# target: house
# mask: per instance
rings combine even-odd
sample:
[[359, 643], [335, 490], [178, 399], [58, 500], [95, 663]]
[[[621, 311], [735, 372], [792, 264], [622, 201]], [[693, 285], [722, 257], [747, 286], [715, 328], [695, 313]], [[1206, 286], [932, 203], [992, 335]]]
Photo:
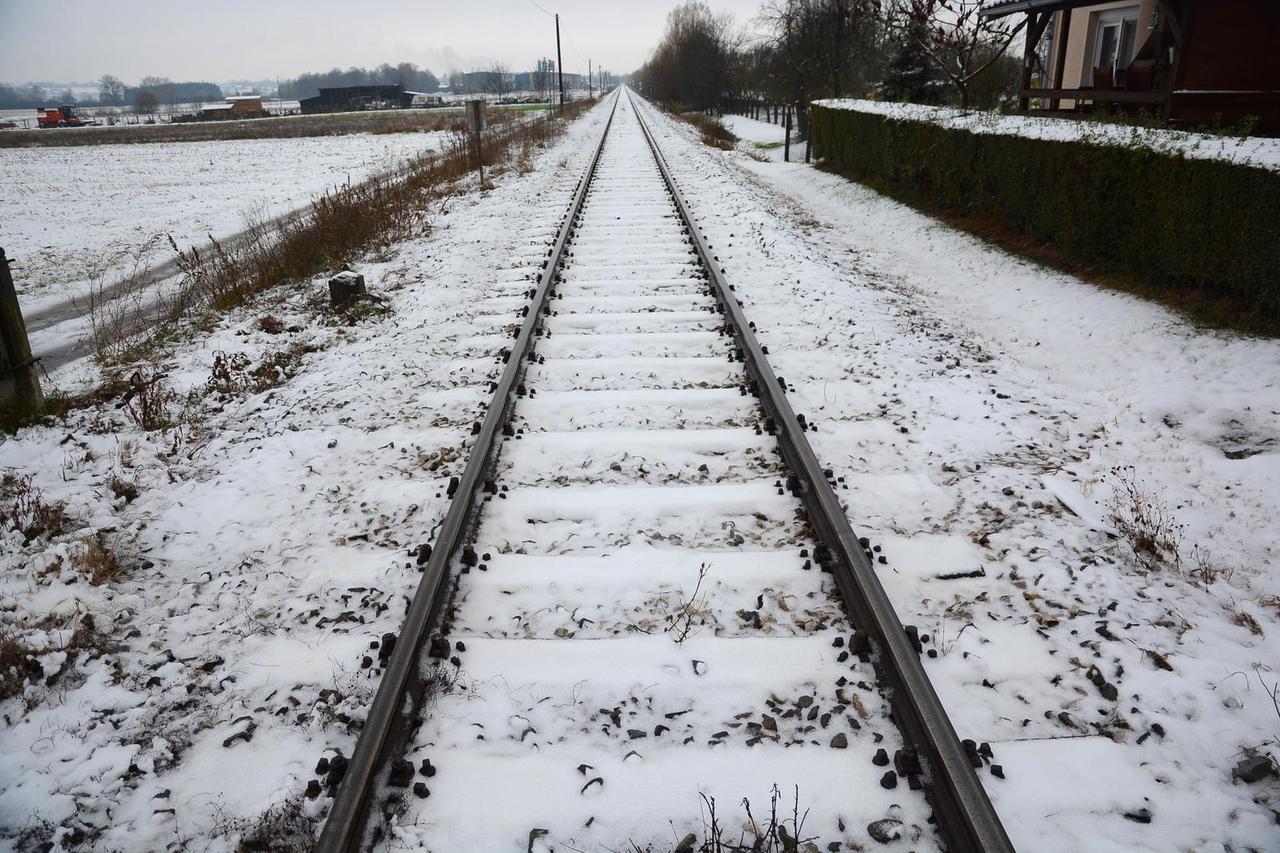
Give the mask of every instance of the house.
[[224, 103], [209, 104], [201, 108], [200, 118], [206, 120], [214, 120], [248, 118], [257, 118], [265, 114], [260, 95], [246, 95], [244, 96], [230, 96], [225, 98]]
[[1097, 107], [1129, 112], [1146, 110], [1174, 122], [1192, 125], [1237, 124], [1252, 116], [1258, 130], [1280, 134], [1280, 62], [1275, 55], [1280, 44], [1280, 2], [1276, 0], [990, 0], [979, 14], [989, 19], [1025, 14], [1026, 40], [1023, 84], [1019, 93], [1020, 109], [1091, 111]]
[[408, 92], [399, 85], [389, 84], [371, 84], [340, 87], [321, 87], [318, 95], [300, 100], [301, 113], [308, 114], [407, 108], [412, 105], [414, 97], [420, 93]]

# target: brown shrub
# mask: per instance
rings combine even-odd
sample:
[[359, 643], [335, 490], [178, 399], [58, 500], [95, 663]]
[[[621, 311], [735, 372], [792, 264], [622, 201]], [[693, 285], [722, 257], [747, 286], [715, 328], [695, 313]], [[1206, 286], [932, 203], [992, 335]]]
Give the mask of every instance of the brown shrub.
[[255, 326], [258, 330], [268, 334], [274, 335], [283, 333], [286, 327], [283, 322], [272, 314], [268, 314], [261, 317], [256, 321]]
[[143, 369], [135, 372], [129, 380], [129, 389], [123, 396], [124, 408], [136, 425], [147, 432], [168, 428], [176, 423], [176, 416], [173, 408], [177, 395], [163, 383], [163, 374], [154, 369]]
[[1180, 545], [1182, 541], [1184, 526], [1176, 522], [1168, 506], [1160, 496], [1149, 491], [1145, 484], [1137, 478], [1132, 467], [1118, 467], [1111, 470], [1114, 488], [1110, 505], [1111, 519], [1121, 537], [1128, 545], [1139, 565], [1149, 572], [1167, 566], [1178, 567], [1181, 563]]
[[33, 485], [33, 476], [20, 477], [8, 472], [0, 481], [0, 523], [21, 533], [28, 543], [37, 538], [54, 536], [65, 531], [71, 522], [63, 502], [45, 500], [42, 490]]
[[126, 567], [116, 551], [113, 542], [105, 535], [101, 533], [84, 538], [79, 549], [72, 552], [70, 563], [75, 570], [86, 578], [92, 586], [98, 586], [120, 579], [126, 572]]

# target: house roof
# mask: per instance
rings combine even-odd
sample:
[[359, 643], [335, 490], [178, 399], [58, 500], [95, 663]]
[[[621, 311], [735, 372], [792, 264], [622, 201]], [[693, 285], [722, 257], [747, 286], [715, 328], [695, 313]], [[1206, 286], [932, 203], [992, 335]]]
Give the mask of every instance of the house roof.
[[1093, 5], [1100, 5], [1108, 0], [989, 0], [978, 14], [984, 18], [996, 18], [1024, 12], [1055, 11]]

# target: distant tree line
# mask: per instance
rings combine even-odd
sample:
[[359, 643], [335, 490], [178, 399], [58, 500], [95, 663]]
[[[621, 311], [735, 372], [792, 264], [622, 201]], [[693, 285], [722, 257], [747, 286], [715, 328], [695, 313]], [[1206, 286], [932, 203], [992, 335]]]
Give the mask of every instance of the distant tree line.
[[180, 104], [216, 102], [224, 99], [219, 85], [207, 82], [176, 82], [160, 77], [144, 77], [138, 86], [129, 86], [113, 75], [104, 75], [98, 82], [97, 97], [77, 99], [70, 89], [50, 89], [37, 84], [14, 85], [0, 84], [0, 108], [9, 109], [39, 108], [68, 104], [131, 107], [140, 112], [155, 112], [161, 107], [174, 107]]
[[736, 30], [731, 16], [716, 14], [702, 0], [690, 0], [669, 13], [665, 34], [646, 64], [634, 75], [633, 83], [648, 96], [694, 109], [713, 109], [721, 96], [750, 97], [799, 105], [825, 97], [866, 97], [923, 103], [952, 103], [965, 107], [995, 107], [1018, 87], [1022, 62], [1006, 53], [1019, 28], [977, 17], [983, 0], [765, 0], [759, 13], [765, 35], [750, 39]]
[[398, 85], [409, 91], [433, 93], [438, 89], [439, 81], [433, 73], [426, 69], [421, 69], [411, 62], [402, 62], [395, 65], [385, 63], [375, 68], [352, 67], [347, 69], [335, 68], [327, 72], [302, 74], [296, 78], [280, 81], [278, 94], [281, 99], [299, 99], [313, 97], [319, 94], [319, 88], [325, 88], [364, 85]]
[[223, 92], [218, 85], [208, 82], [174, 82], [166, 78], [156, 77], [144, 77], [137, 87], [125, 86], [121, 95], [124, 105], [133, 106], [137, 112], [155, 112], [161, 105], [172, 108], [180, 104], [217, 102], [223, 100]]

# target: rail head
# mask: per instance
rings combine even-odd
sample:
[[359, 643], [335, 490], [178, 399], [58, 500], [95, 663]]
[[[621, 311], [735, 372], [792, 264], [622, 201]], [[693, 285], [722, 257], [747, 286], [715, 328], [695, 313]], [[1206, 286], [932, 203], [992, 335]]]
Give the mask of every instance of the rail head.
[[800, 495], [819, 539], [830, 551], [829, 566], [854, 625], [867, 633], [876, 650], [877, 668], [889, 695], [894, 719], [908, 744], [917, 748], [925, 766], [926, 790], [945, 844], [956, 853], [1013, 853], [1013, 845], [973, 768], [968, 755], [952, 725], [889, 598], [806, 437], [805, 432], [744, 313], [678, 187], [653, 134], [629, 92], [628, 101], [721, 304], [768, 416], [774, 419], [779, 446], [790, 469], [799, 479]]
[[416, 717], [421, 697], [420, 664], [429, 633], [449, 595], [450, 566], [467, 533], [477, 494], [499, 446], [520, 380], [576, 218], [581, 210], [615, 114], [620, 94], [615, 93], [609, 115], [544, 263], [532, 301], [506, 359], [506, 364], [480, 427], [445, 518], [440, 525], [416, 591], [344, 775], [340, 783], [315, 848], [318, 853], [357, 853], [371, 845], [373, 830], [369, 815], [376, 792], [386, 784], [391, 758], [397, 754]]

